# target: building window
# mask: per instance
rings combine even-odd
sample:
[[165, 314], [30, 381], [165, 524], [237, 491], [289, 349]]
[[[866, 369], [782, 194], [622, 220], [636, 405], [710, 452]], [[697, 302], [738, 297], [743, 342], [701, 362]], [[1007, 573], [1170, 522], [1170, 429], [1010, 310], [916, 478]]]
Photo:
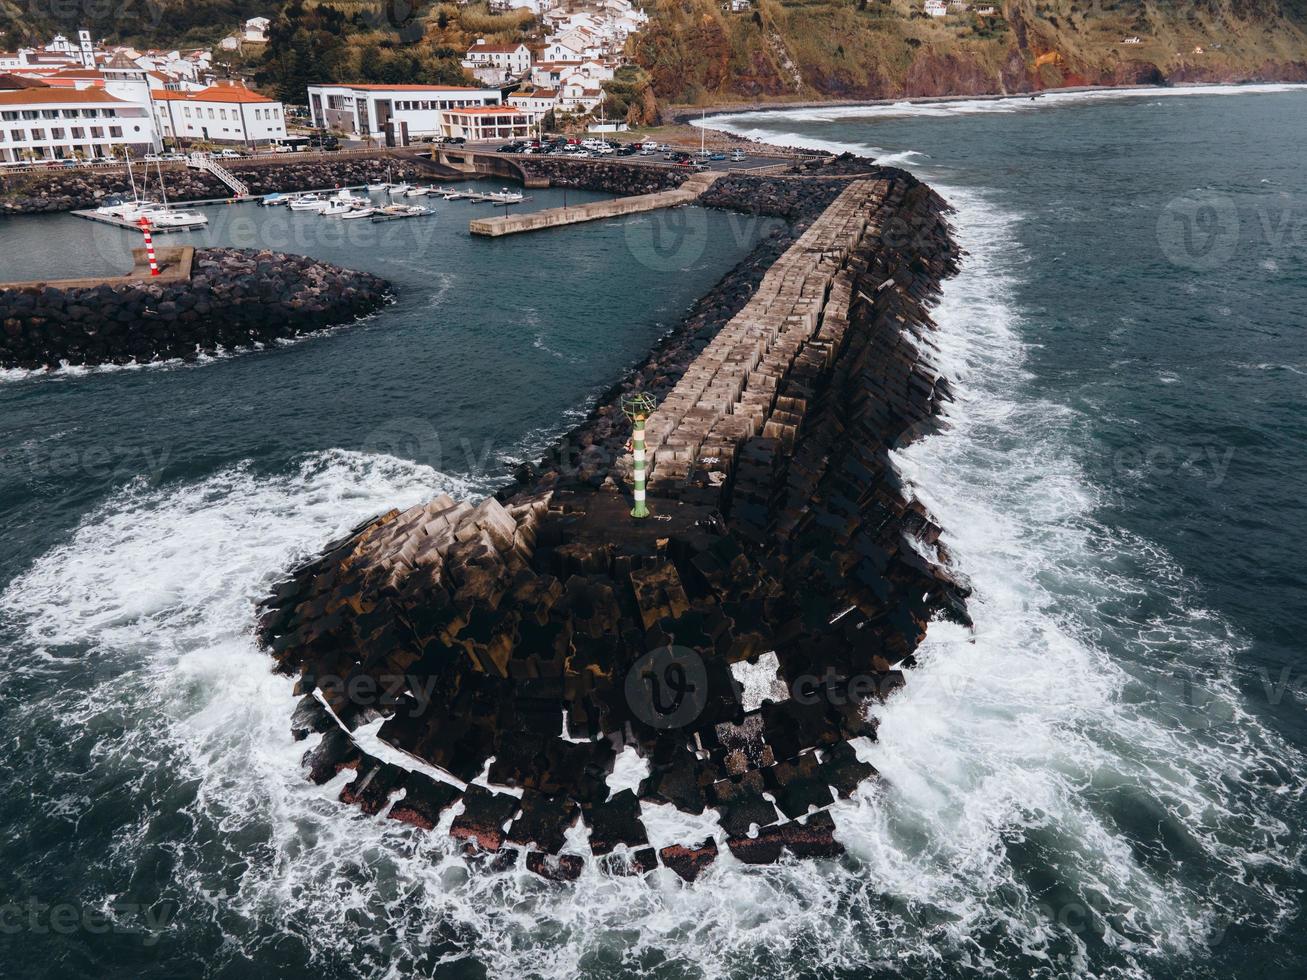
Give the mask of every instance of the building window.
[[109, 134], [111, 138], [121, 138], [123, 134], [122, 127], [109, 127]]
[[25, 141], [25, 134], [23, 130], [11, 130], [11, 137], [14, 142], [21, 142]]

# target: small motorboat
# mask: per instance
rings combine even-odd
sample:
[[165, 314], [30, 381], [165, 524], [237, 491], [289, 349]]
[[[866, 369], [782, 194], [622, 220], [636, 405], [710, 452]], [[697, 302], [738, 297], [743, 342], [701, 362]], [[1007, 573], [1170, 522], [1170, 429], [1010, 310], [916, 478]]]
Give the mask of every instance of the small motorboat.
[[376, 210], [371, 219], [374, 222], [379, 222], [427, 216], [435, 213], [432, 209], [417, 205], [407, 205], [393, 204]]
[[174, 228], [188, 228], [207, 225], [209, 220], [206, 215], [193, 211], [177, 210], [162, 206], [140, 207], [137, 217], [146, 217], [155, 228], [163, 229]]
[[335, 200], [331, 200], [324, 203], [319, 212], [322, 216], [340, 216], [348, 213], [354, 209], [354, 205], [347, 201]]
[[307, 193], [291, 199], [288, 203], [288, 207], [293, 211], [320, 211], [326, 206], [326, 202], [316, 193]]
[[521, 203], [525, 196], [521, 193], [504, 188], [497, 192], [492, 192], [484, 196], [488, 199], [496, 203], [503, 204]]
[[366, 185], [366, 190], [370, 193], [380, 193], [388, 190], [390, 185], [384, 181], [379, 183], [370, 183]]
[[349, 212], [339, 215], [344, 220], [370, 218], [381, 209], [374, 207], [364, 207], [360, 208], [352, 208]]
[[435, 192], [435, 188], [431, 186], [422, 187], [418, 186], [407, 190], [404, 195], [407, 199], [421, 196], [426, 196]]
[[280, 193], [271, 193], [263, 197], [260, 201], [260, 205], [265, 207], [278, 206], [283, 206], [287, 204], [289, 199], [287, 195]]
[[412, 185], [404, 182], [389, 185], [389, 193], [393, 196], [400, 196], [410, 190]]

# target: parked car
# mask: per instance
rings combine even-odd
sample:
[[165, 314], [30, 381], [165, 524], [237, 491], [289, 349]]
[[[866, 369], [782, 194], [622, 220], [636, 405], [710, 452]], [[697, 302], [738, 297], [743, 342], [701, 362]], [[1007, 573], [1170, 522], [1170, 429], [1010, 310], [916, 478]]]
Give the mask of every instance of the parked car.
[[711, 153], [710, 159], [713, 161], [726, 161], [728, 158], [726, 154], [721, 152]]

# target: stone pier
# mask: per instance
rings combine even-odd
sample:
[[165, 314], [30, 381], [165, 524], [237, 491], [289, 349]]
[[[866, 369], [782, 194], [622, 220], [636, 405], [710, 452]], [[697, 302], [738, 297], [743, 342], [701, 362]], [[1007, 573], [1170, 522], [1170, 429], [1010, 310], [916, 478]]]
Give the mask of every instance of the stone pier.
[[877, 214], [888, 189], [887, 181], [853, 181], [767, 273], [749, 303], [721, 330], [647, 422], [647, 441], [653, 487], [682, 482], [697, 466], [719, 473], [723, 481], [731, 469], [736, 448], [754, 436], [778, 439], [787, 452], [793, 448], [797, 426], [804, 409], [803, 400], [778, 396], [778, 387], [801, 356], [828, 364], [842, 343], [852, 299], [851, 255], [865, 238], [878, 232]]
[[[633, 519], [621, 448], [626, 428], [617, 389], [601, 400], [590, 420], [498, 494], [475, 504], [445, 497], [366, 521], [280, 582], [263, 603], [258, 635], [278, 671], [297, 678], [292, 734], [311, 741], [303, 760], [311, 779], [365, 812], [447, 835], [489, 874], [521, 867], [551, 880], [575, 879], [589, 856], [606, 875], [648, 874], [660, 868], [693, 881], [727, 851], [745, 864], [840, 855], [836, 800], [883, 784], [858, 748], [877, 735], [879, 705], [902, 685], [929, 622], [942, 616], [966, 623], [966, 584], [949, 570], [938, 526], [902, 486], [890, 450], [929, 430], [951, 393], [930, 360], [931, 306], [958, 259], [941, 199], [909, 174], [881, 167], [872, 178], [831, 189], [820, 216], [805, 208], [771, 268], [706, 333], [690, 326], [640, 369], [638, 389], [666, 393], [650, 424], [660, 431], [647, 519]], [[661, 840], [643, 823], [647, 807], [668, 805], [697, 817], [715, 811], [713, 829]], [[650, 766], [637, 788], [609, 786], [619, 751], [632, 747]], [[752, 205], [789, 199], [764, 177], [731, 192]], [[386, 762], [354, 734], [379, 719], [375, 736], [395, 751]]]
[[653, 193], [618, 198], [575, 206], [543, 210], [538, 212], [473, 219], [468, 228], [473, 235], [495, 237], [591, 221], [694, 203], [722, 174], [718, 172], [702, 172], [689, 177], [680, 187]]

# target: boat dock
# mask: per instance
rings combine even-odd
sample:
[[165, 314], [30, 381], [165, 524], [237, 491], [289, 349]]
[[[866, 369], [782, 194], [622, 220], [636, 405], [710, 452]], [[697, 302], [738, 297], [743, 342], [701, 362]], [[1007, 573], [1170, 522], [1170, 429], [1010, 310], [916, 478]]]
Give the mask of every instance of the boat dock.
[[[82, 210], [70, 212], [76, 216], [140, 233], [140, 227], [136, 222], [116, 216], [101, 214], [93, 210]], [[205, 226], [203, 221], [181, 225], [167, 226], [155, 226], [151, 228], [152, 234], [162, 234], [181, 231], [186, 231]]]
[[680, 187], [648, 194], [623, 197], [576, 206], [549, 209], [531, 213], [473, 219], [468, 228], [473, 235], [496, 237], [644, 212], [693, 203], [721, 176], [723, 172], [700, 172], [689, 177]]

